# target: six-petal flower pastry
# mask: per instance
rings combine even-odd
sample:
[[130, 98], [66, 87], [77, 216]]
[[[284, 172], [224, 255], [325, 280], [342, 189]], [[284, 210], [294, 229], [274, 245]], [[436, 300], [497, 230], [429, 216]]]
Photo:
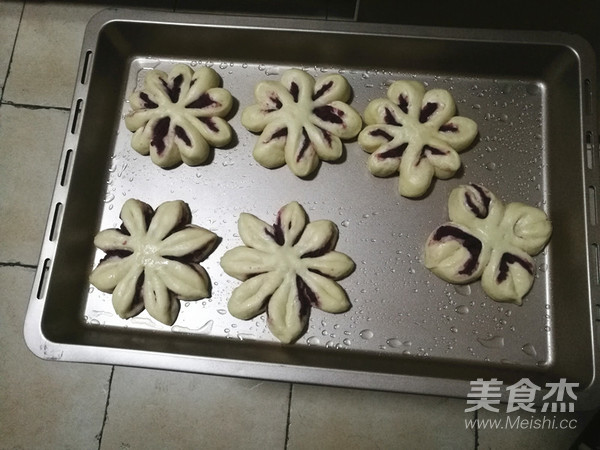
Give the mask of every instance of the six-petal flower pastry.
[[342, 143], [340, 139], [350, 139], [356, 136], [362, 127], [362, 119], [354, 109], [345, 103], [350, 98], [351, 89], [346, 79], [338, 74], [327, 75], [316, 79], [300, 69], [290, 69], [283, 73], [280, 81], [263, 81], [257, 84], [254, 94], [257, 103], [248, 107], [243, 111], [241, 119], [243, 125], [252, 132], [262, 132], [253, 150], [253, 157], [264, 167], [275, 168], [287, 164], [294, 174], [300, 177], [308, 176], [315, 170], [320, 160], [331, 161], [339, 159], [342, 154]]
[[191, 213], [187, 204], [182, 201], [163, 202], [155, 211], [146, 203], [129, 198], [124, 204], [121, 211], [122, 226], [118, 229], [109, 229], [98, 232], [93, 243], [107, 254], [90, 274], [90, 282], [101, 291], [111, 293], [114, 308], [119, 316], [126, 319], [136, 315], [145, 308], [152, 317], [167, 325], [173, 325], [178, 315], [180, 307], [179, 300], [196, 300], [210, 296], [210, 283], [208, 275], [200, 264], [216, 247], [218, 239], [214, 233], [190, 223]]
[[399, 193], [407, 197], [419, 197], [426, 193], [434, 177], [445, 179], [452, 177], [460, 167], [461, 161], [458, 153], [468, 147], [474, 140], [477, 134], [477, 124], [469, 118], [454, 115], [456, 111], [454, 100], [447, 90], [435, 89], [426, 92], [422, 83], [400, 80], [391, 84], [387, 92], [387, 98], [376, 99], [370, 102], [364, 113], [365, 122], [369, 125], [359, 133], [358, 142], [369, 153], [368, 168], [373, 175], [381, 177], [389, 176], [399, 172]]
[[552, 227], [547, 215], [540, 209], [516, 202], [505, 205], [492, 193], [482, 186], [475, 184], [457, 186], [450, 194], [448, 205], [449, 215], [451, 222], [442, 225], [432, 232], [427, 241], [425, 249], [425, 265], [441, 278], [451, 283], [468, 283], [481, 277], [483, 290], [495, 301], [509, 301], [519, 304], [532, 287], [536, 267], [532, 257], [541, 251], [550, 239]]
[[228, 303], [228, 309], [232, 315], [243, 320], [250, 319], [266, 310], [269, 329], [281, 342], [288, 343], [295, 341], [305, 330], [312, 306], [330, 313], [342, 313], [351, 308], [346, 293], [336, 281], [349, 275], [355, 268], [354, 262], [346, 255], [334, 250], [338, 237], [338, 230], [335, 224], [328, 220], [319, 220], [308, 223], [305, 211], [297, 202], [292, 202], [282, 208], [278, 213], [275, 224], [271, 226], [253, 215], [246, 213], [241, 214], [238, 223], [239, 234], [245, 245], [227, 251], [221, 259], [221, 265], [225, 272], [244, 283], [234, 289]]
[[221, 147], [229, 143], [232, 136], [231, 128], [223, 118], [230, 110], [233, 104], [231, 94], [226, 90], [219, 87], [220, 79], [217, 73], [211, 68], [203, 67], [195, 71], [183, 64], [176, 64], [169, 74], [159, 70], [152, 70], [146, 74], [143, 88], [130, 96], [131, 112], [125, 116], [125, 124], [130, 131], [134, 132], [131, 143], [132, 147], [142, 155], [150, 155], [153, 162], [159, 166], [167, 168], [183, 162], [189, 165], [199, 165], [206, 161], [210, 152], [210, 146]]

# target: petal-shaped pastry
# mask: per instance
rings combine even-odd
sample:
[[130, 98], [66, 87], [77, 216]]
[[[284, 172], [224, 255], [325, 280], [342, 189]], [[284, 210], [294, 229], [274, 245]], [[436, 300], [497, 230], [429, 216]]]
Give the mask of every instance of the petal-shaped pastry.
[[169, 74], [156, 70], [149, 71], [146, 75], [143, 89], [132, 94], [130, 98], [131, 112], [124, 117], [127, 128], [134, 133], [132, 139], [132, 147], [142, 155], [150, 155], [153, 162], [163, 168], [167, 168], [183, 162], [189, 165], [197, 165], [205, 162], [209, 154], [209, 145], [220, 147], [230, 142], [232, 134], [229, 124], [222, 118], [230, 111], [233, 101], [230, 92], [218, 87], [220, 78], [214, 70], [204, 67], [195, 72], [189, 67], [183, 64], [176, 64]]
[[280, 167], [285, 164], [285, 154], [284, 150], [287, 141], [288, 129], [283, 121], [272, 121], [267, 124], [257, 142], [253, 151], [253, 155], [256, 161], [263, 166], [270, 169]]
[[493, 251], [489, 263], [485, 269], [482, 276], [482, 286], [487, 295], [496, 301], [513, 302], [519, 305], [522, 303], [522, 299], [529, 291], [533, 285], [535, 264], [532, 258], [526, 253], [517, 249], [513, 249], [514, 253], [497, 250]]
[[[244, 109], [241, 119], [242, 124], [250, 131], [257, 132], [263, 131], [253, 151], [253, 155], [260, 164], [268, 168], [275, 168], [285, 163], [298, 177], [306, 177], [315, 171], [321, 159], [328, 161], [339, 159], [342, 154], [342, 145], [340, 139], [348, 139], [357, 135], [362, 126], [362, 120], [359, 114], [344, 102], [350, 95], [350, 87], [344, 78], [339, 75], [328, 75], [317, 80], [302, 70], [290, 69], [283, 73], [279, 82], [269, 80], [258, 83], [253, 92], [257, 103]], [[281, 150], [284, 154], [282, 159]]]
[[[421, 158], [417, 155], [416, 157], [403, 157], [400, 162], [399, 173], [399, 191], [401, 195], [408, 197], [418, 197], [424, 195], [429, 187], [435, 173], [435, 167], [429, 162], [427, 158]], [[405, 155], [410, 154], [406, 151]]]
[[315, 300], [312, 305], [326, 312], [333, 313], [342, 313], [351, 308], [346, 294], [342, 287], [336, 282], [317, 273], [308, 272], [301, 276], [307, 287], [315, 295]]
[[103, 292], [112, 293], [117, 285], [129, 274], [131, 270], [136, 264], [135, 257], [128, 257], [122, 258], [118, 256], [106, 256], [92, 272], [89, 279], [90, 283]]
[[148, 238], [159, 241], [165, 239], [169, 234], [182, 228], [190, 222], [191, 214], [189, 207], [185, 202], [178, 200], [162, 203], [156, 210], [153, 218], [148, 228]]
[[229, 275], [239, 280], [244, 281], [257, 275], [274, 270], [278, 267], [274, 263], [270, 253], [266, 253], [252, 248], [241, 246], [227, 251], [221, 259], [220, 264], [224, 271]]
[[552, 225], [544, 211], [521, 203], [516, 202], [506, 206], [504, 218], [507, 227], [513, 230], [511, 243], [531, 255], [535, 255], [539, 253], [548, 242], [552, 233]]
[[[183, 102], [186, 106], [197, 101], [203, 95], [209, 92], [212, 92], [212, 89], [218, 87], [220, 83], [220, 77], [212, 68], [206, 67], [201, 67], [192, 74], [190, 82], [190, 88], [187, 94], [184, 98]], [[213, 103], [208, 99], [203, 99], [201, 104]], [[214, 98], [215, 102], [221, 99]]]
[[250, 319], [261, 313], [265, 309], [266, 305], [273, 293], [280, 285], [282, 281], [282, 277], [280, 273], [276, 272], [269, 272], [250, 278], [245, 281], [233, 291], [228, 303], [228, 311], [235, 317], [245, 320]]
[[149, 314], [158, 321], [166, 325], [172, 325], [175, 321], [178, 315], [180, 308], [180, 304], [174, 293], [167, 288], [161, 277], [153, 276], [150, 271], [150, 274], [144, 278], [143, 288], [144, 305]]
[[520, 305], [524, 296], [529, 292], [534, 281], [535, 263], [531, 256], [538, 253], [548, 243], [552, 230], [551, 224], [544, 211], [519, 203], [510, 203], [505, 207], [499, 199], [485, 187], [475, 184], [458, 186], [451, 192], [449, 200], [449, 215], [453, 222], [440, 226], [430, 236], [425, 247], [425, 265], [444, 280], [455, 283], [468, 282], [481, 276], [483, 288], [487, 295], [497, 301], [509, 301]]
[[286, 163], [290, 168], [293, 173], [299, 177], [303, 177], [307, 176], [313, 172], [319, 163], [319, 159], [313, 143], [304, 126], [300, 129], [293, 126], [288, 126], [288, 134], [284, 150]]
[[120, 217], [124, 226], [130, 235], [138, 235], [145, 234], [147, 230], [154, 212], [150, 205], [135, 199], [128, 199], [124, 203], [120, 213]]
[[246, 246], [266, 252], [268, 252], [272, 250], [274, 246], [283, 245], [283, 235], [279, 238], [273, 227], [251, 214], [245, 213], [241, 213], [238, 222], [238, 231], [243, 242]]
[[416, 120], [420, 114], [423, 102], [423, 98], [425, 94], [425, 88], [423, 84], [419, 82], [411, 80], [398, 80], [390, 85], [387, 92], [387, 98], [391, 100], [394, 104], [398, 106], [403, 113]]
[[286, 276], [283, 281], [273, 294], [269, 301], [267, 309], [268, 319], [268, 325], [271, 333], [284, 343], [290, 343], [294, 341], [301, 335], [305, 328], [308, 321], [308, 315], [310, 311], [310, 306], [303, 305], [299, 297], [301, 288], [297, 288], [294, 280], [290, 276]]
[[178, 299], [195, 300], [210, 296], [210, 281], [207, 273], [198, 263], [206, 258], [215, 248], [218, 240], [216, 234], [195, 225], [190, 225], [191, 214], [188, 205], [180, 201], [165, 202], [154, 212], [150, 206], [138, 200], [128, 199], [121, 210], [122, 225], [119, 230], [111, 229], [102, 231], [95, 237], [95, 244], [106, 251], [106, 256], [91, 273], [89, 281], [101, 291], [111, 293], [115, 310], [119, 316], [126, 319], [139, 313], [146, 307], [152, 317], [168, 325], [175, 321], [180, 307]]
[[166, 260], [161, 264], [157, 264], [153, 266], [153, 272], [160, 278], [167, 288], [177, 298], [184, 300], [195, 300], [208, 297], [210, 296], [210, 285], [206, 271], [200, 266], [196, 264], [185, 264], [175, 260]]
[[369, 125], [382, 124], [397, 126], [401, 126], [409, 120], [404, 112], [398, 106], [388, 99], [375, 99], [368, 104], [365, 110], [364, 115], [365, 122]]
[[214, 249], [218, 241], [217, 235], [210, 231], [195, 225], [186, 225], [183, 229], [165, 238], [159, 245], [157, 252], [160, 256], [183, 258], [195, 262], [203, 261]]
[[313, 95], [315, 83], [314, 78], [304, 71], [299, 69], [289, 69], [282, 73], [281, 79], [281, 83], [291, 97], [294, 103], [309, 102]]
[[315, 107], [312, 111], [313, 115], [311, 119], [312, 123], [334, 135], [344, 139], [350, 139], [356, 136], [360, 131], [362, 127], [362, 120], [359, 114], [351, 107], [345, 103], [340, 101], [334, 101], [329, 104]]
[[310, 139], [319, 158], [325, 161], [334, 161], [340, 158], [343, 152], [343, 147], [340, 138], [323, 128], [318, 127], [311, 124], [306, 124], [305, 129]]
[[129, 235], [123, 234], [119, 229], [106, 229], [97, 234], [94, 239], [94, 245], [98, 248], [106, 252], [112, 250], [118, 250], [133, 251], [131, 240]]
[[346, 102], [350, 99], [351, 93], [351, 88], [347, 80], [342, 76], [338, 74], [332, 74], [321, 77], [315, 81], [314, 90], [312, 98], [316, 105], [322, 105], [337, 101]]
[[332, 251], [337, 242], [338, 236], [338, 228], [334, 223], [328, 220], [318, 220], [307, 224], [301, 237], [294, 247], [297, 254], [300, 258], [312, 258], [320, 256]]
[[480, 277], [487, 263], [488, 253], [484, 243], [472, 234], [468, 228], [455, 223], [448, 223], [435, 229], [427, 240], [425, 248], [425, 266], [441, 278], [452, 283], [468, 283]]
[[472, 183], [468, 185], [462, 185], [452, 190], [448, 202], [448, 210], [450, 221], [457, 222], [463, 224], [476, 226], [484, 221], [495, 226], [501, 222], [504, 211], [504, 205], [493, 193], [483, 186]]
[[120, 317], [125, 319], [136, 315], [144, 308], [143, 291], [142, 285], [144, 280], [143, 271], [143, 267], [136, 265], [131, 265], [112, 292], [112, 301], [115, 311]]
[[447, 90], [439, 89], [433, 89], [426, 92], [422, 101], [422, 107], [419, 116], [419, 122], [437, 130], [444, 124], [454, 116], [456, 109], [453, 98]]
[[293, 201], [283, 207], [279, 210], [274, 228], [279, 227], [283, 235], [285, 244], [289, 246], [295, 245], [306, 226], [307, 220], [306, 213], [302, 207], [297, 202]]
[[456, 116], [451, 119], [440, 127], [438, 131], [437, 138], [445, 142], [455, 150], [459, 152], [467, 148], [474, 140], [477, 134], [478, 130], [477, 124], [473, 120], [466, 117]]
[[353, 260], [346, 255], [342, 253], [334, 251], [329, 252], [317, 257], [306, 258], [305, 263], [309, 271], [318, 273], [331, 279], [338, 280], [346, 277], [351, 274], [355, 267]]
[[332, 221], [324, 220], [307, 223], [306, 211], [296, 202], [292, 202], [280, 209], [275, 223], [272, 227], [251, 214], [241, 213], [238, 225], [241, 237], [247, 247], [237, 247], [225, 253], [221, 260], [221, 267], [231, 276], [245, 281], [234, 290], [228, 304], [231, 314], [242, 319], [248, 319], [267, 309], [269, 327], [274, 335], [283, 342], [289, 343], [296, 340], [304, 330], [312, 307], [319, 307], [325, 311], [337, 313], [345, 311], [350, 307], [345, 291], [331, 279], [340, 279], [350, 274], [354, 268], [354, 262], [346, 255], [333, 251], [337, 241], [338, 229]]
[[372, 154], [368, 159], [368, 168], [373, 175], [382, 177], [392, 175], [399, 170], [399, 193], [407, 197], [419, 197], [426, 193], [434, 176], [441, 179], [446, 179], [455, 175], [461, 165], [460, 157], [457, 152], [463, 150], [475, 139], [477, 132], [476, 124], [472, 120], [459, 116], [454, 118], [455, 104], [448, 90], [435, 89], [425, 92], [424, 86], [419, 82], [399, 80], [393, 83], [388, 90], [387, 98], [381, 98], [371, 101], [365, 110], [364, 117], [368, 126], [359, 133], [358, 141], [364, 150]]
[[[210, 149], [207, 140], [204, 135], [202, 130], [203, 126], [202, 122], [195, 118], [190, 119], [183, 117], [176, 120], [173, 127], [173, 143], [177, 151], [173, 151], [175, 156], [186, 164], [192, 166], [198, 165], [204, 163], [210, 155]], [[213, 141], [211, 145], [215, 145]]]

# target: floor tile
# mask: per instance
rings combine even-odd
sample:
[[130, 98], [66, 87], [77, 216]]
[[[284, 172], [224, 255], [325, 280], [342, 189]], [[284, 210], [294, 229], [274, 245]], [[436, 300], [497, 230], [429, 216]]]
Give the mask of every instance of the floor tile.
[[0, 449], [84, 449], [97, 448], [97, 435], [101, 432], [108, 389], [108, 384], [111, 368], [107, 366], [88, 365], [62, 362], [45, 361], [37, 358], [27, 349], [23, 336], [23, 323], [35, 270], [19, 267], [0, 267], [0, 285], [3, 289], [0, 309]]
[[405, 448], [456, 449], [475, 449], [475, 433], [465, 428], [464, 418], [472, 418], [472, 414], [464, 414], [465, 403], [461, 400], [405, 394], [300, 385], [293, 386], [288, 443], [288, 450], [312, 448], [342, 449]]
[[0, 105], [0, 141], [5, 162], [0, 165], [0, 208], [0, 236], [5, 236], [0, 241], [0, 262], [19, 262], [25, 264], [37, 264], [41, 245], [62, 148], [64, 133], [67, 125], [68, 113], [60, 110], [34, 109]]
[[23, 7], [23, 1], [2, 1], [0, 4], [0, 98], [2, 97], [2, 93], [9, 66], [10, 61], [15, 40]]
[[179, 449], [284, 449], [290, 384], [144, 369], [117, 367], [114, 373], [106, 423], [102, 439], [101, 449], [125, 448], [130, 449], [162, 449], [175, 446]]
[[63, 107], [70, 107], [74, 89], [84, 31], [88, 21], [97, 12], [105, 8], [97, 5], [93, 5], [34, 2], [25, 5], [8, 78], [6, 83], [3, 100], [21, 104]]
[[[561, 450], [570, 448], [583, 431], [593, 415], [593, 412], [559, 413], [547, 413], [537, 412], [533, 413], [521, 410], [509, 413], [480, 410], [478, 416], [480, 423], [478, 434], [479, 449], [484, 450], [490, 449], [497, 450], [512, 450], [516, 448], [543, 448], [547, 450]], [[501, 425], [497, 427], [489, 424], [498, 420]]]

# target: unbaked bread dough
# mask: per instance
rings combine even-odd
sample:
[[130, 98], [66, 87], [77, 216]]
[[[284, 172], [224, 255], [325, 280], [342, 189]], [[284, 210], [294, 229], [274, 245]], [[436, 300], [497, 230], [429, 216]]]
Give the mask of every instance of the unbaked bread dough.
[[131, 112], [125, 116], [126, 127], [134, 133], [131, 142], [132, 147], [142, 155], [150, 155], [153, 162], [159, 166], [166, 168], [182, 162], [189, 165], [198, 165], [206, 161], [209, 155], [210, 146], [221, 147], [229, 143], [232, 135], [230, 126], [223, 118], [232, 108], [232, 97], [228, 91], [219, 87], [220, 81], [219, 75], [211, 68], [203, 67], [195, 71], [185, 64], [176, 64], [169, 74], [159, 70], [151, 70], [145, 76], [143, 88], [130, 96]]
[[339, 159], [342, 154], [342, 143], [340, 139], [350, 139], [358, 134], [362, 126], [362, 119], [354, 109], [345, 103], [350, 98], [351, 89], [346, 79], [338, 74], [331, 74], [315, 79], [307, 73], [298, 69], [290, 69], [283, 73], [280, 81], [261, 81], [256, 87], [254, 93], [256, 104], [249, 106], [243, 111], [241, 119], [243, 125], [252, 132], [262, 132], [253, 150], [253, 157], [264, 167], [275, 168], [287, 164], [294, 174], [300, 177], [308, 176], [315, 170], [320, 160], [331, 161]]
[[448, 205], [449, 215], [451, 222], [442, 225], [432, 232], [427, 241], [425, 248], [425, 265], [441, 278], [451, 283], [468, 283], [481, 277], [483, 290], [495, 301], [508, 301], [521, 304], [523, 298], [530, 290], [534, 281], [536, 266], [532, 257], [540, 252], [549, 241], [552, 231], [551, 222], [542, 210], [518, 202], [505, 205], [492, 192], [478, 184], [457, 186], [450, 194]]
[[225, 273], [244, 282], [234, 290], [228, 303], [230, 314], [241, 319], [250, 319], [266, 310], [269, 329], [281, 342], [288, 343], [295, 341], [304, 331], [307, 324], [311, 308], [315, 307], [330, 313], [340, 313], [349, 309], [350, 305], [346, 293], [336, 281], [349, 275], [355, 268], [354, 262], [346, 255], [334, 250], [338, 237], [337, 225], [328, 220], [308, 221], [304, 209], [296, 202], [291, 202], [280, 210], [274, 225], [269, 225], [251, 214], [241, 213], [238, 223], [239, 234], [245, 246], [240, 246], [226, 252], [220, 261]]
[[118, 229], [109, 229], [99, 232], [93, 243], [107, 254], [90, 274], [90, 283], [101, 291], [111, 293], [114, 309], [120, 317], [126, 319], [136, 315], [145, 308], [152, 317], [167, 325], [173, 325], [178, 315], [180, 307], [179, 300], [195, 300], [210, 296], [210, 283], [208, 275], [200, 264], [217, 246], [217, 235], [203, 228], [190, 224], [191, 214], [188, 205], [182, 201], [171, 201], [163, 203], [154, 211], [147, 203], [134, 199], [128, 199], [123, 205], [120, 216], [123, 225]]
[[427, 91], [421, 82], [400, 80], [391, 84], [387, 92], [387, 98], [381, 98], [371, 101], [364, 112], [365, 121], [368, 125], [359, 134], [358, 141], [365, 151], [371, 154], [368, 160], [368, 167], [373, 176], [386, 177], [399, 172], [399, 193], [407, 197], [418, 197], [425, 194], [434, 177], [445, 179], [452, 177], [460, 167], [461, 163], [458, 153], [468, 147], [477, 136], [477, 124], [469, 118], [454, 115], [456, 110], [454, 101], [448, 90], [434, 89]]

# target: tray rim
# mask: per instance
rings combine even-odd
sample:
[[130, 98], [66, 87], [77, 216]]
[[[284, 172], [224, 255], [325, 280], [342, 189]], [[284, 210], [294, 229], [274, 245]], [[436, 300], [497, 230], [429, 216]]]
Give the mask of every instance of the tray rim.
[[[70, 132], [74, 120], [84, 121], [83, 110], [77, 112], [79, 100], [87, 97], [96, 44], [103, 28], [113, 22], [128, 22], [182, 26], [193, 26], [266, 30], [288, 30], [300, 32], [367, 35], [477, 42], [552, 45], [565, 46], [578, 55], [580, 82], [596, 86], [595, 55], [590, 44], [578, 35], [554, 31], [519, 31], [412, 26], [304, 19], [278, 18], [276, 26], [269, 18], [230, 15], [188, 14], [130, 9], [109, 8], [98, 13], [89, 20], [83, 39], [80, 59], [67, 128], [39, 258], [24, 325], [24, 335], [27, 346], [34, 354], [42, 359], [119, 365], [263, 379], [274, 381], [309, 383], [358, 388], [466, 398], [470, 386], [464, 380], [378, 373], [374, 384], [372, 372], [302, 366], [306, 372], [300, 377], [294, 373], [294, 365], [254, 361], [250, 364], [240, 360], [168, 353], [131, 349], [56, 343], [45, 337], [41, 324], [45, 302], [44, 290], [51, 277], [52, 265], [46, 267], [46, 261], [52, 261], [59, 243], [49, 237], [61, 226], [60, 221], [54, 224], [56, 205], [65, 204], [70, 183], [62, 184], [63, 170], [68, 170], [67, 161], [78, 146], [79, 132]], [[590, 305], [594, 372], [591, 384], [579, 391], [578, 408], [594, 408], [600, 403], [600, 390], [598, 360], [600, 353], [600, 317], [594, 317], [593, 305]], [[600, 127], [596, 120], [598, 106], [593, 88], [589, 95], [592, 114], [581, 113], [583, 137], [588, 130], [596, 137]], [[582, 171], [584, 187], [589, 185], [588, 178], [600, 180], [598, 156], [592, 141], [592, 150], [596, 163], [591, 169]], [[600, 225], [591, 226], [586, 220], [586, 237], [588, 242], [600, 243]], [[600, 287], [588, 278], [591, 297], [598, 299], [596, 305], [600, 311]], [[332, 383], [336, 371], [352, 374], [351, 381]], [[588, 266], [592, 268], [592, 253], [588, 244]], [[132, 364], [131, 359], [132, 354], [145, 356]]]

